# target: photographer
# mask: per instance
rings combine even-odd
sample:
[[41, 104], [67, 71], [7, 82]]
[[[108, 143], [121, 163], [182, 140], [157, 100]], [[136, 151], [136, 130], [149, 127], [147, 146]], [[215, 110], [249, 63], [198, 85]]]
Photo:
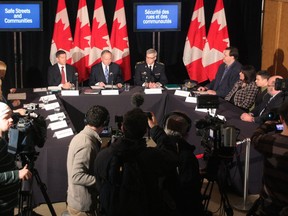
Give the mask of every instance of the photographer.
[[32, 176], [31, 172], [27, 168], [27, 164], [20, 171], [16, 166], [13, 155], [7, 152], [8, 146], [6, 141], [4, 138], [5, 134], [9, 129], [12, 125], [13, 121], [11, 117], [12, 112], [8, 105], [4, 103], [0, 102], [0, 215], [5, 215], [10, 216], [14, 215], [14, 208], [17, 204], [18, 198], [18, 192], [20, 185], [20, 180], [26, 180], [31, 178]]
[[[119, 138], [107, 148], [100, 151], [96, 158], [96, 170], [97, 188], [99, 192], [101, 215], [110, 216], [124, 215], [129, 216], [135, 215], [140, 216], [156, 216], [166, 215], [166, 208], [163, 204], [162, 195], [159, 186], [159, 178], [167, 175], [175, 170], [177, 161], [176, 152], [176, 145], [168, 138], [163, 129], [157, 126], [157, 122], [153, 113], [151, 119], [146, 116], [148, 115], [139, 108], [135, 108], [124, 115], [122, 129], [124, 136]], [[147, 130], [147, 120], [151, 130], [151, 134], [155, 139], [158, 147], [148, 147], [144, 136]]]
[[201, 186], [202, 188], [201, 177], [199, 171], [199, 165], [198, 160], [194, 154], [195, 146], [190, 144], [186, 140], [188, 133], [191, 128], [192, 121], [185, 113], [179, 112], [171, 112], [165, 116], [164, 121], [164, 129], [169, 138], [173, 140], [176, 144], [177, 148], [178, 160], [178, 166], [174, 173], [171, 173], [172, 176], [167, 178], [166, 184], [168, 189], [174, 189], [170, 193], [176, 201], [177, 208], [177, 212], [179, 216], [190, 215], [195, 215], [199, 216], [204, 215], [204, 209], [202, 203]]
[[257, 215], [270, 216], [283, 215], [281, 211], [288, 207], [288, 190], [287, 186], [288, 182], [288, 165], [287, 167], [288, 161], [288, 102], [284, 102], [278, 111], [280, 117], [280, 121], [283, 125], [283, 131], [279, 133], [266, 134], [269, 132], [275, 131], [276, 122], [268, 121], [261, 125], [254, 133], [251, 139], [252, 143], [257, 151], [264, 155], [263, 187], [260, 196], [260, 197], [257, 201], [258, 205], [254, 205], [254, 206], [247, 215]]

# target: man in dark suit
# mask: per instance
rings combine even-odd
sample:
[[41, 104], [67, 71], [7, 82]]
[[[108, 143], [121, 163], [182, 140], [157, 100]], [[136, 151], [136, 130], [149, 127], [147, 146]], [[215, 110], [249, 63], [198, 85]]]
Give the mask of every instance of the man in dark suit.
[[97, 85], [104, 87], [108, 84], [116, 84], [119, 89], [120, 87], [121, 89], [123, 80], [122, 76], [122, 72], [118, 64], [112, 62], [112, 53], [108, 50], [103, 50], [101, 54], [101, 62], [95, 65], [91, 68], [91, 72], [89, 80], [89, 84], [90, 86]]
[[238, 50], [237, 48], [233, 47], [227, 47], [223, 52], [224, 56], [223, 58], [223, 62], [219, 67], [214, 80], [212, 80], [210, 84], [208, 86], [204, 87], [200, 87], [199, 86], [198, 91], [207, 91], [208, 94], [213, 95], [217, 95], [223, 98], [231, 91], [234, 85], [239, 79], [239, 75], [241, 68], [242, 65], [237, 60], [239, 55]]
[[56, 57], [57, 63], [53, 65], [48, 68], [48, 86], [59, 86], [63, 88], [64, 89], [71, 89], [73, 85], [75, 85], [77, 77], [75, 76], [76, 70], [73, 66], [66, 63], [67, 61], [67, 56], [65, 51], [63, 50], [58, 50], [56, 53]]
[[275, 75], [277, 76], [271, 76], [268, 81], [267, 93], [268, 93], [270, 97], [265, 97], [261, 104], [260, 104], [254, 108], [251, 112], [252, 113], [244, 113], [240, 116], [241, 120], [249, 122], [263, 123], [268, 118], [268, 114], [272, 112], [274, 109], [274, 111], [282, 105], [284, 97], [284, 93], [280, 90], [275, 90], [275, 82], [277, 78], [279, 79], [283, 79], [283, 77], [279, 76]]
[[135, 70], [134, 80], [134, 84], [140, 86], [145, 86], [151, 88], [156, 88], [161, 86], [167, 83], [168, 81], [165, 72], [165, 67], [163, 63], [157, 62], [156, 63], [157, 55], [157, 51], [154, 49], [148, 49], [146, 52], [146, 61], [144, 61], [136, 63]]

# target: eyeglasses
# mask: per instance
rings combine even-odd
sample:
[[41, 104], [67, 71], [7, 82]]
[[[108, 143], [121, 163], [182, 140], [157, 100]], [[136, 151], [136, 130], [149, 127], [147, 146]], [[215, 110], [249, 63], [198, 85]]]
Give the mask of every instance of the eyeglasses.
[[151, 57], [146, 56], [146, 59], [153, 59], [157, 56]]

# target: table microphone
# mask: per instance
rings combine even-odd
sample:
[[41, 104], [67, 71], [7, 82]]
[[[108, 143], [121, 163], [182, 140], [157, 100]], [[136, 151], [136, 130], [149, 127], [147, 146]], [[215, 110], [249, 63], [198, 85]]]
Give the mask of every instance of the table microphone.
[[75, 78], [76, 76], [75, 84], [75, 88], [77, 91], [79, 87], [78, 78], [78, 74], [79, 73], [75, 72]]
[[111, 80], [112, 90], [113, 88], [113, 80], [114, 82], [113, 76], [113, 72], [109, 72], [109, 75]]

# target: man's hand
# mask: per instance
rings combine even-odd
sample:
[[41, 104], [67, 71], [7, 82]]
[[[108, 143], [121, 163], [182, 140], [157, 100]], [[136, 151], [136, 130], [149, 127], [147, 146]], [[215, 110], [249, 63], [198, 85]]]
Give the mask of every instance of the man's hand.
[[117, 86], [118, 88], [122, 88], [123, 85], [120, 83], [118, 83]]
[[205, 87], [200, 86], [197, 90], [200, 91], [206, 91], [208, 89]]
[[104, 82], [100, 82], [97, 84], [101, 87], [105, 87], [105, 83]]
[[61, 88], [66, 89], [71, 89], [72, 85], [70, 82], [67, 82], [61, 86], [63, 87]]
[[247, 113], [243, 113], [242, 115], [241, 113], [240, 119], [243, 121], [250, 122], [254, 122], [254, 118], [251, 114]]
[[207, 93], [210, 95], [216, 95], [216, 91], [212, 90], [207, 90]]
[[152, 117], [150, 120], [150, 118], [146, 118], [148, 119], [148, 124], [150, 128], [152, 128], [157, 125], [158, 125], [157, 119], [156, 118], [153, 112], [150, 112]]
[[19, 171], [19, 178], [22, 180], [27, 180], [31, 178], [32, 177], [32, 173], [28, 170], [28, 166], [27, 164], [20, 170]]
[[23, 116], [27, 113], [27, 110], [23, 108], [20, 108], [12, 111], [15, 113], [19, 113], [22, 117]]

